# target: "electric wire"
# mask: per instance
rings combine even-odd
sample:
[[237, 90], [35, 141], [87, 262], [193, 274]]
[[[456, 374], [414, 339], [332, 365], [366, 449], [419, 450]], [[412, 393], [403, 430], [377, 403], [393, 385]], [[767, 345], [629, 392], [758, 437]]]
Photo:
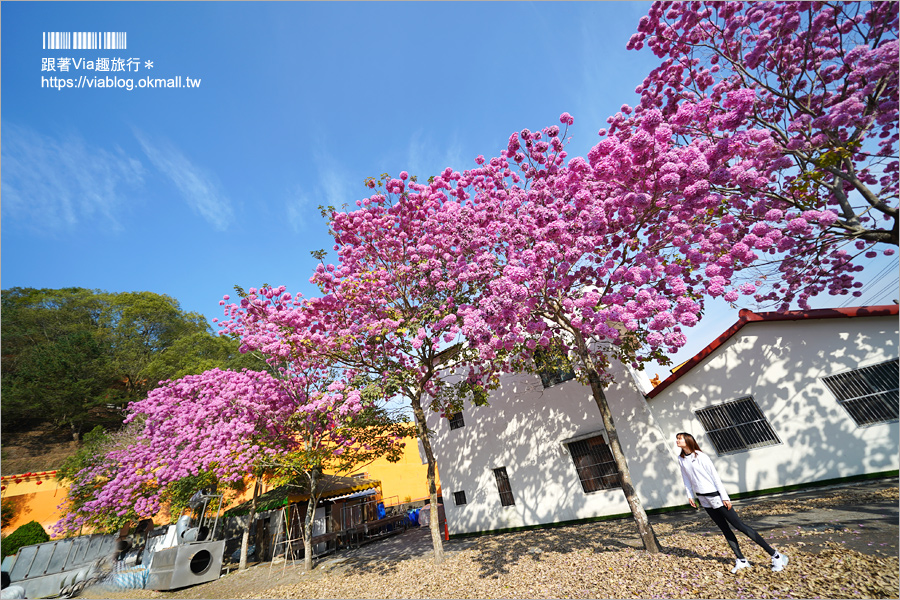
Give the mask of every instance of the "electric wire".
[[[885, 277], [892, 273], [896, 273], [900, 262], [900, 257], [895, 257], [891, 262], [884, 267], [877, 273], [861, 288], [862, 294], [858, 298], [851, 295], [840, 306], [845, 307], [852, 305], [873, 305], [884, 296], [890, 294], [893, 290], [896, 284], [893, 280], [889, 281], [883, 286], [876, 291], [872, 291], [874, 287], [880, 283]], [[863, 300], [868, 296], [869, 300]]]

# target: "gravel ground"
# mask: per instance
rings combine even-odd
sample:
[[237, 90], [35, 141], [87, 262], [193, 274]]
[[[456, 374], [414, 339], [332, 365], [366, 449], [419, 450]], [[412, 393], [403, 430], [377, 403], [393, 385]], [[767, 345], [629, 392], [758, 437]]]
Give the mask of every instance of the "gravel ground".
[[[169, 592], [134, 590], [119, 594], [94, 588], [82, 595], [87, 598], [591, 598], [895, 598], [900, 595], [896, 545], [883, 556], [876, 550], [862, 554], [844, 543], [861, 533], [849, 528], [831, 531], [824, 539], [821, 530], [797, 528], [789, 532], [767, 531], [765, 537], [788, 554], [790, 562], [783, 572], [771, 573], [769, 556], [739, 534], [745, 554], [753, 566], [733, 576], [729, 571], [734, 561], [721, 534], [711, 530], [705, 515], [653, 524], [664, 551], [653, 556], [640, 549], [635, 525], [630, 519], [455, 540], [445, 543], [447, 559], [437, 567], [427, 554], [405, 558], [401, 555], [388, 559], [376, 557], [377, 544], [368, 545], [369, 552], [325, 558], [311, 573], [303, 573], [302, 566], [262, 563], [241, 572], [233, 572], [211, 583]], [[877, 490], [835, 490], [815, 499], [759, 501], [739, 509], [748, 522], [768, 516], [852, 505], [861, 506], [898, 501], [897, 488]], [[417, 529], [390, 540], [414, 539], [421, 544], [423, 537]]]

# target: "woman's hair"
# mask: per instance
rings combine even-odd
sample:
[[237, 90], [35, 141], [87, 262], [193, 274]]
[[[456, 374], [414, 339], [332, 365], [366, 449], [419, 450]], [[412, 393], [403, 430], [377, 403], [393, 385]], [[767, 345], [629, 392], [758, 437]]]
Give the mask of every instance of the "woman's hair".
[[[687, 447], [691, 451], [688, 453], [692, 453], [698, 451], [702, 451], [699, 446], [694, 437], [689, 433], [684, 432], [676, 433], [676, 438], [681, 437], [683, 438]], [[685, 449], [682, 449], [680, 456], [686, 456]]]

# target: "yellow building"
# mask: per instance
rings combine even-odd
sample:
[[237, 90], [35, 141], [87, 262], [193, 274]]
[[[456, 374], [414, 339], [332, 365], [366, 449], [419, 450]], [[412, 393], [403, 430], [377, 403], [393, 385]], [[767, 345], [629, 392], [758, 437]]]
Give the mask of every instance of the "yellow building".
[[[415, 440], [406, 440], [403, 457], [396, 463], [390, 463], [385, 458], [381, 458], [353, 473], [353, 475], [381, 481], [382, 486], [381, 491], [385, 504], [389, 506], [400, 503], [425, 499], [429, 496], [427, 486], [427, 465], [423, 463]], [[439, 497], [441, 493], [438, 473], [436, 473], [436, 481]]]
[[[424, 500], [429, 497], [427, 485], [427, 464], [424, 464], [415, 439], [405, 439], [404, 453], [398, 462], [392, 463], [383, 457], [350, 473], [351, 476], [377, 480], [381, 482], [381, 495], [385, 505], [390, 506], [404, 502]], [[244, 492], [239, 493], [231, 505], [239, 504], [252, 498], [253, 486], [252, 478], [247, 484]], [[260, 493], [265, 493], [276, 487], [265, 483]], [[439, 497], [441, 493], [439, 474], [436, 472], [436, 483]]]
[[52, 528], [61, 516], [58, 506], [67, 499], [67, 487], [60, 484], [55, 477], [57, 471], [46, 471], [0, 477], [0, 500], [4, 505], [11, 504], [15, 511], [13, 519], [2, 531], [3, 535], [9, 534], [22, 525], [35, 520], [52, 536]]
[[[55, 479], [56, 471], [4, 476], [0, 479], [0, 498], [3, 504], [12, 503], [15, 509], [15, 516], [9, 525], [3, 529], [3, 535], [7, 535], [20, 526], [33, 520], [39, 522], [52, 537], [52, 528], [62, 515], [58, 507], [67, 499], [67, 486], [61, 484]], [[405, 444], [403, 457], [396, 463], [391, 463], [382, 457], [356, 471], [352, 475], [381, 481], [381, 498], [387, 506], [405, 502], [422, 500], [428, 498], [427, 481], [427, 464], [423, 464], [416, 441], [408, 438]], [[253, 486], [250, 482], [246, 490], [228, 503], [232, 506], [252, 498]], [[436, 474], [438, 492], [440, 496], [440, 481]], [[272, 486], [266, 485], [261, 492], [267, 492]]]

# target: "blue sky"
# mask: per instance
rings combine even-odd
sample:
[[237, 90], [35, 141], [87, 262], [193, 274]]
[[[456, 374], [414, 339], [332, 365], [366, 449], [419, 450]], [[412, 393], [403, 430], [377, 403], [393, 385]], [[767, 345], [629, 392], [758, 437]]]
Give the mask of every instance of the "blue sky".
[[[649, 2], [560, 3], [66, 2], [8, 2], [2, 4], [2, 287], [82, 287], [116, 291], [146, 290], [176, 297], [184, 309], [220, 317], [219, 299], [236, 285], [285, 284], [290, 292], [316, 293], [307, 280], [315, 264], [309, 251], [332, 246], [317, 206], [351, 204], [366, 196], [364, 178], [406, 170], [423, 178], [449, 167], [460, 170], [473, 166], [476, 155], [496, 156], [513, 131], [551, 126], [565, 110], [575, 117], [569, 154], [586, 155], [608, 116], [636, 100], [634, 89], [657, 62], [651, 52], [624, 50]], [[43, 50], [41, 33], [56, 31], [127, 31], [126, 50]], [[736, 320], [738, 311], [718, 304], [689, 336], [690, 344], [675, 360], [686, 360]], [[48, 59], [134, 59], [131, 72], [41, 71]], [[50, 77], [79, 79], [131, 78], [135, 88], [48, 89]], [[140, 89], [139, 80], [144, 77], [200, 80], [198, 88]], [[886, 284], [883, 278], [856, 304], [891, 302], [897, 291], [875, 294]], [[815, 306], [839, 306], [846, 298], [824, 297]], [[888, 287], [897, 290], [895, 268], [887, 275]], [[884, 266], [879, 263], [862, 278], [871, 278]]]

